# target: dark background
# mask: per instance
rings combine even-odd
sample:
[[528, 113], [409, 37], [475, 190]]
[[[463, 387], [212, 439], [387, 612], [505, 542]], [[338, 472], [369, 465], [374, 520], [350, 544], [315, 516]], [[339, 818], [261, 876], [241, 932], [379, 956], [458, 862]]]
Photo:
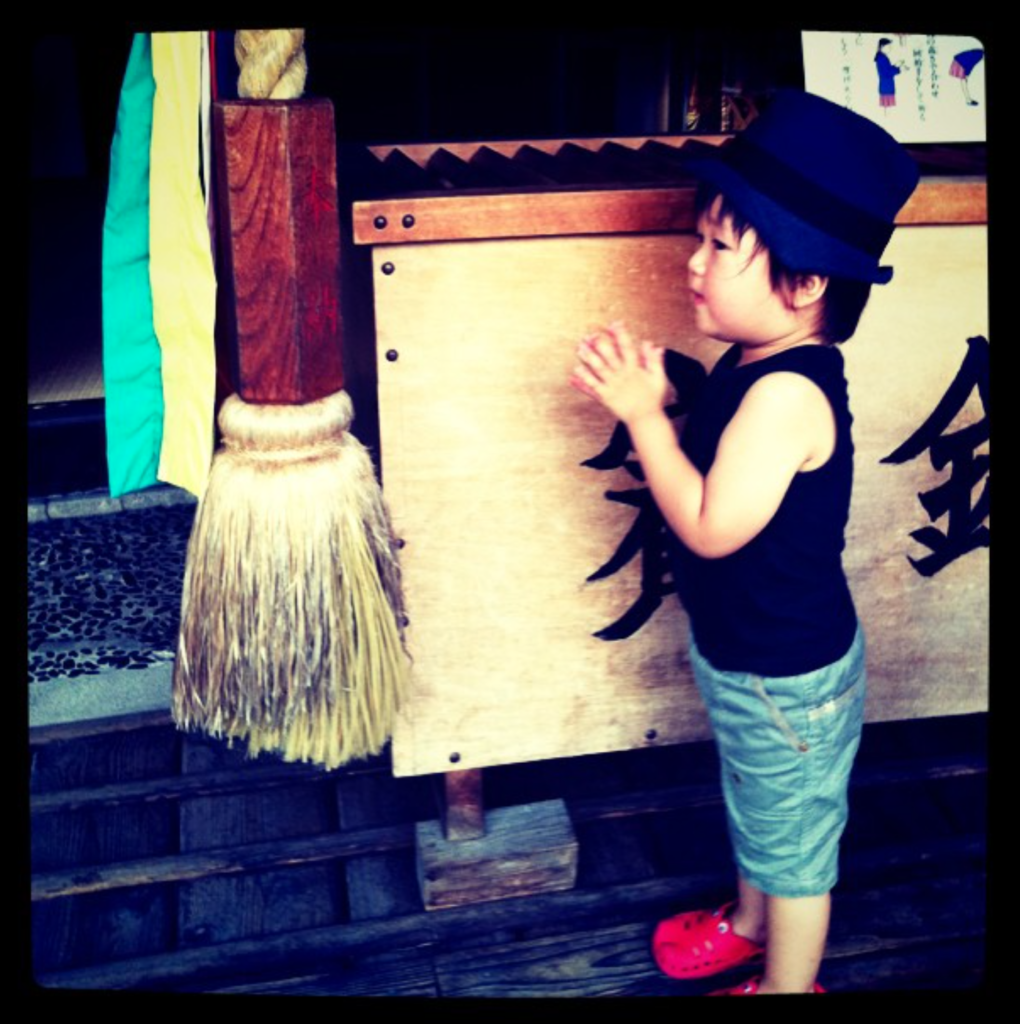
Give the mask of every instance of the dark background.
[[[309, 70], [305, 95], [329, 97], [334, 104], [337, 142], [367, 144], [643, 135], [719, 132], [722, 92], [750, 95], [760, 106], [777, 87], [803, 86], [800, 29], [783, 25], [740, 29], [630, 26], [487, 28], [406, 25], [395, 17], [392, 24], [307, 27], [305, 47]], [[106, 486], [103, 400], [96, 396], [101, 353], [101, 236], [112, 140], [121, 85], [133, 36], [130, 28], [30, 35], [28, 227], [28, 484], [31, 497]], [[237, 88], [231, 31], [217, 31], [220, 97], [229, 99]], [[976, 32], [926, 24], [923, 31]], [[700, 101], [696, 118], [690, 101], [694, 84]]]
[[[338, 142], [366, 143], [517, 139], [680, 133], [686, 123], [690, 85], [695, 75], [701, 97], [715, 97], [699, 115], [698, 132], [720, 131], [718, 98], [724, 85], [763, 95], [779, 85], [802, 85], [799, 31], [789, 29], [743, 32], [638, 27], [493, 29], [380, 25], [307, 29], [305, 46], [309, 71], [305, 95], [328, 96], [334, 104]], [[122, 30], [34, 34], [31, 43], [28, 318], [29, 432], [28, 486], [32, 498], [106, 486], [103, 400], [96, 395], [101, 356], [101, 231], [117, 106], [133, 32]], [[236, 96], [236, 70], [230, 30], [216, 33], [221, 98]]]

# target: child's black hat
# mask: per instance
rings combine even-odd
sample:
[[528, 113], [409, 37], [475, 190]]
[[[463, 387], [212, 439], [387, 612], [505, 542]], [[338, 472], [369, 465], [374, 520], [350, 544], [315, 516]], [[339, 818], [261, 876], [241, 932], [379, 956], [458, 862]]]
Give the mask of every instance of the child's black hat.
[[718, 147], [690, 140], [682, 148], [691, 174], [716, 186], [754, 227], [766, 245], [789, 269], [884, 284], [892, 277], [892, 267], [877, 265], [892, 233], [895, 217], [916, 187], [919, 175], [916, 163], [883, 128], [850, 110], [812, 94], [790, 90], [779, 93], [770, 106], [739, 135]]

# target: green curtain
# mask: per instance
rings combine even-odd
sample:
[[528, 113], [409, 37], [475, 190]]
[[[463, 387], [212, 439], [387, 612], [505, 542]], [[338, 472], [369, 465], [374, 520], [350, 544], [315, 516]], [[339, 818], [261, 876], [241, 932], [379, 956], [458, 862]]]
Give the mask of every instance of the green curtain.
[[155, 85], [152, 70], [151, 46], [149, 34], [137, 34], [133, 41], [121, 93], [111, 151], [110, 176], [102, 239], [102, 294], [103, 362], [106, 415], [107, 453], [110, 492], [113, 497], [156, 484], [162, 439], [164, 410], [160, 347], [155, 333], [149, 272], [149, 179], [152, 114]]

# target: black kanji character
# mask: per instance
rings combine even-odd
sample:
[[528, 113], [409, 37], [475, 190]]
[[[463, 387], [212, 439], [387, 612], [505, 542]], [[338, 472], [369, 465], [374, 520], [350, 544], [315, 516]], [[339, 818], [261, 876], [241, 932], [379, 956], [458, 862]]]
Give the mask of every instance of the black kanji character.
[[[976, 449], [989, 440], [989, 384], [990, 376], [989, 343], [983, 336], [968, 338], [968, 351], [956, 376], [930, 416], [913, 435], [881, 462], [899, 464], [913, 459], [928, 449], [933, 467], [940, 471], [950, 466], [950, 478], [931, 490], [917, 495], [931, 522], [948, 515], [945, 534], [932, 525], [911, 532], [911, 537], [931, 550], [932, 554], [920, 559], [907, 558], [918, 572], [926, 576], [934, 575], [952, 561], [973, 550], [990, 545], [990, 532], [984, 521], [989, 513], [990, 455], [976, 455]], [[976, 386], [985, 413], [980, 420], [951, 433], [946, 432]], [[971, 491], [984, 476], [985, 482], [977, 502], [971, 506]]]
[[[596, 637], [606, 640], [624, 639], [631, 636], [647, 623], [667, 594], [675, 592], [675, 584], [669, 577], [669, 562], [666, 549], [667, 526], [648, 488], [634, 488], [627, 491], [606, 491], [606, 500], [631, 505], [639, 510], [632, 526], [608, 561], [586, 579], [590, 582], [605, 578], [615, 573], [641, 554], [641, 588], [637, 600], [617, 621], [595, 633]], [[667, 414], [672, 420], [688, 411], [706, 376], [704, 368], [698, 361], [668, 349], [665, 353], [665, 371], [678, 399], [665, 408]], [[643, 483], [645, 478], [639, 462], [628, 457], [632, 450], [629, 434], [624, 423], [617, 423], [605, 449], [581, 465], [598, 470], [623, 468], [635, 479]]]

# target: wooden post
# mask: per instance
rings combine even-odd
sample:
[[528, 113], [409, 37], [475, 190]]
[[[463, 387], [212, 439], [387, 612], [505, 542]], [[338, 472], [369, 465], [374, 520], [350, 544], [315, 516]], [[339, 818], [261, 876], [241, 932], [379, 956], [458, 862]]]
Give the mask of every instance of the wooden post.
[[444, 797], [442, 810], [443, 832], [446, 839], [453, 842], [481, 838], [485, 833], [485, 819], [483, 797], [483, 769], [448, 772], [443, 775]]
[[221, 228], [228, 300], [223, 306], [227, 313], [232, 377], [239, 396], [247, 402], [299, 404], [311, 402], [340, 390], [344, 384], [341, 344], [342, 324], [339, 291], [339, 231], [334, 120], [332, 103], [326, 99], [225, 101], [214, 105]]

